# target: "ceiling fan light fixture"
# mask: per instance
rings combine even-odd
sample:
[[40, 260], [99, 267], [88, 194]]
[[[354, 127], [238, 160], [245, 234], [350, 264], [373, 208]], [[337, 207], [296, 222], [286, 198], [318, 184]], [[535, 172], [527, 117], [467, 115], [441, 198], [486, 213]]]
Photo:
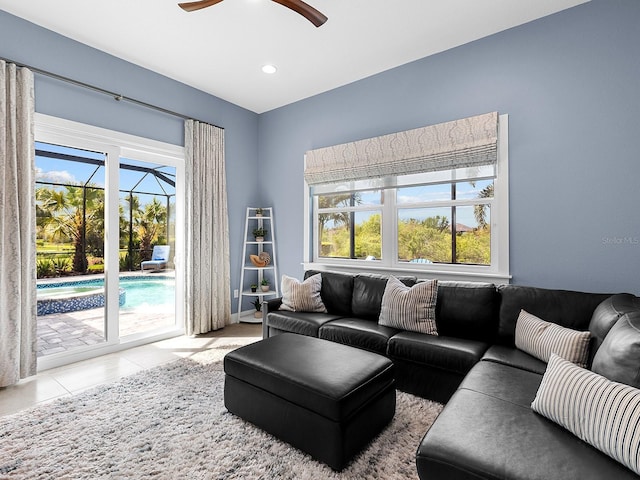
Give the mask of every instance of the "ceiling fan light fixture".
[[277, 72], [277, 68], [275, 65], [269, 64], [265, 64], [267, 65], [263, 65], [262, 68], [263, 73], [268, 74], [273, 74]]

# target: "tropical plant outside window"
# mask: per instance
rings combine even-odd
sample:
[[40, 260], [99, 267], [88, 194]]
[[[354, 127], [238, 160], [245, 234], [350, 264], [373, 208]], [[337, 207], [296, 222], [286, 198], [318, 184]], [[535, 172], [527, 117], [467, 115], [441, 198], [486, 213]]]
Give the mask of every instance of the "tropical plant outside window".
[[491, 207], [493, 202], [494, 178], [488, 178], [391, 188], [316, 195], [318, 243], [317, 250], [319, 259], [383, 260], [383, 245], [386, 241], [394, 243], [394, 251], [398, 253], [396, 263], [424, 263], [486, 265], [491, 265]]
[[493, 179], [474, 182], [457, 182], [432, 186], [421, 186], [397, 189], [398, 262], [491, 265], [491, 242], [490, 211], [493, 198]]
[[318, 227], [320, 243], [318, 249], [320, 257], [335, 258], [364, 258], [368, 256], [381, 257], [381, 225], [380, 221], [382, 204], [380, 191], [369, 191], [318, 196]]
[[[104, 214], [105, 154], [36, 142], [36, 210], [37, 232], [37, 278], [104, 272]], [[175, 169], [171, 167], [161, 167], [132, 160], [120, 159], [120, 270], [138, 270], [141, 261], [150, 259], [154, 244], [169, 244], [174, 241]]]

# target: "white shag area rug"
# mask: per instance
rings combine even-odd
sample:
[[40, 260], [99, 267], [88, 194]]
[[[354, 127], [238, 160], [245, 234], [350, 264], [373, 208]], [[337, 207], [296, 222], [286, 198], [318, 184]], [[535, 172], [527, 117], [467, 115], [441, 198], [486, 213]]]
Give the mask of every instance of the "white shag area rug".
[[275, 479], [308, 480], [334, 479], [355, 480], [371, 479], [398, 480], [417, 479], [415, 452], [420, 441], [443, 407], [439, 404], [401, 392], [397, 392], [397, 412], [391, 424], [341, 472], [336, 471], [226, 411], [223, 401], [224, 374], [220, 359], [225, 352], [212, 350], [131, 376], [117, 382], [0, 419], [0, 479], [199, 479]]

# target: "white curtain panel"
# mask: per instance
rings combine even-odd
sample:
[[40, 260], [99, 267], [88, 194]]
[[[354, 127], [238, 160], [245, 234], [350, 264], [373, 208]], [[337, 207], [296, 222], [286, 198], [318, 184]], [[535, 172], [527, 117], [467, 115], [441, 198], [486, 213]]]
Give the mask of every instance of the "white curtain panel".
[[188, 119], [185, 123], [186, 174], [186, 308], [185, 315], [188, 335], [200, 334], [219, 329], [231, 322], [230, 272], [229, 255], [229, 238], [224, 143], [224, 130], [214, 126]]
[[34, 130], [34, 89], [32, 72], [0, 60], [0, 387], [16, 384], [21, 378], [36, 374], [36, 321], [35, 214], [34, 179], [35, 171]]

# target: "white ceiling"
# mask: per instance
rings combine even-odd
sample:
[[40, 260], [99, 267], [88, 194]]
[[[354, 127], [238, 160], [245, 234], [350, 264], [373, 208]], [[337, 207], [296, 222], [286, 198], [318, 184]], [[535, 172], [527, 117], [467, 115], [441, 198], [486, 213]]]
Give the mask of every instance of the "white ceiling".
[[[178, 0], [0, 0], [1, 9], [66, 36], [199, 89], [258, 113], [273, 109], [435, 53], [440, 52], [588, 1], [584, 0], [305, 0], [330, 18], [318, 29], [300, 15], [270, 0], [229, 0], [199, 11], [186, 13], [177, 6]], [[262, 73], [261, 66], [268, 63], [277, 64], [278, 72], [272, 75]]]

